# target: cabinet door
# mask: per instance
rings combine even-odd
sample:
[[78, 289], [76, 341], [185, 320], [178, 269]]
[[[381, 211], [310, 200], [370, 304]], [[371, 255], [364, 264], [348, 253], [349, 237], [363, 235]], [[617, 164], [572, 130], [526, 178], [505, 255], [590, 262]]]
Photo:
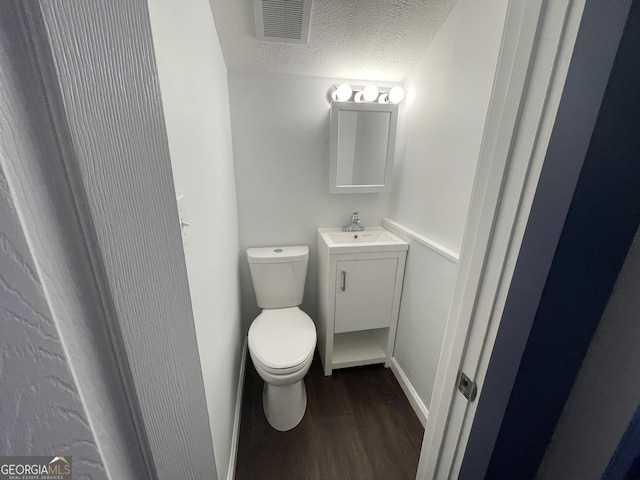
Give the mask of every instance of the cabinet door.
[[337, 269], [335, 313], [335, 333], [389, 327], [391, 318], [397, 266], [397, 259], [392, 258], [388, 259], [374, 259], [337, 262]]

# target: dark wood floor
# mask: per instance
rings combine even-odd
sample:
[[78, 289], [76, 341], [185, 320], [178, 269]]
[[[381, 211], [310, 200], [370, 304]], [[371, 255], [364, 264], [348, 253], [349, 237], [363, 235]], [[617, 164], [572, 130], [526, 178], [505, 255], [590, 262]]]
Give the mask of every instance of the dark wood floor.
[[305, 378], [308, 399], [307, 410], [301, 423], [290, 432], [278, 432], [270, 427], [264, 415], [262, 404], [263, 382], [256, 372], [249, 358], [247, 363], [236, 472], [236, 480], [414, 480], [424, 430], [391, 371], [381, 365], [339, 370], [329, 377], [323, 375], [319, 359], [316, 353], [310, 372]]

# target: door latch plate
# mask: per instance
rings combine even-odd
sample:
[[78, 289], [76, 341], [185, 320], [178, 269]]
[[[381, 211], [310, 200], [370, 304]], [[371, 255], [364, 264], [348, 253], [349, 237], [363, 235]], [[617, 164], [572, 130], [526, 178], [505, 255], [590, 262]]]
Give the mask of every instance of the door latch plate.
[[476, 398], [477, 391], [477, 387], [476, 383], [471, 380], [464, 372], [460, 372], [458, 384], [458, 388], [461, 393], [471, 402]]

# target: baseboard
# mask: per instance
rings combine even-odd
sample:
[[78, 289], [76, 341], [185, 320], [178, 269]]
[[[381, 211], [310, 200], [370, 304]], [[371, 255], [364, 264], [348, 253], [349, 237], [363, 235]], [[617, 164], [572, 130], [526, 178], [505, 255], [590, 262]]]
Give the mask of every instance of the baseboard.
[[245, 373], [247, 354], [247, 339], [245, 336], [245, 341], [243, 347], [239, 376], [235, 410], [233, 430], [231, 442], [231, 451], [227, 476], [227, 480], [235, 480], [235, 475], [240, 429], [241, 415]]
[[393, 356], [391, 359], [390, 367], [420, 421], [424, 428], [426, 424], [429, 415], [428, 411], [423, 402], [420, 398], [402, 369]]

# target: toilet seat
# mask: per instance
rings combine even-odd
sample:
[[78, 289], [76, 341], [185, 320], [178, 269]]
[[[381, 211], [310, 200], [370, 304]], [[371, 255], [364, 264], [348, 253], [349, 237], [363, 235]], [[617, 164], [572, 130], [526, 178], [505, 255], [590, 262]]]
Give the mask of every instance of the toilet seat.
[[275, 376], [282, 375], [282, 376], [294, 373], [303, 368], [309, 363], [309, 359], [313, 356], [314, 352], [312, 349], [308, 356], [304, 361], [299, 364], [290, 367], [284, 368], [274, 368], [264, 364], [254, 356], [252, 357], [255, 365], [262, 369], [264, 371], [270, 374]]
[[252, 354], [252, 358], [267, 372], [278, 375], [288, 374], [300, 369], [314, 352], [316, 341], [316, 332], [314, 323], [309, 316], [297, 307], [275, 309], [265, 309], [253, 322], [249, 330], [248, 339], [249, 348]]

